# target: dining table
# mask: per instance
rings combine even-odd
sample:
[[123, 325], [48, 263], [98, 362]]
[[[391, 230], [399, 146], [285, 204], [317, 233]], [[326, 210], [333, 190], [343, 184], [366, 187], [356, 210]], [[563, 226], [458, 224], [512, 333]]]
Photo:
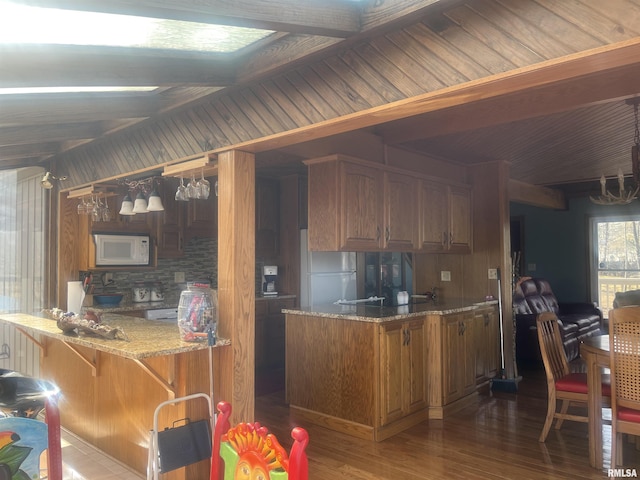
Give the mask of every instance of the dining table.
[[610, 364], [610, 352], [609, 335], [602, 335], [588, 338], [583, 340], [580, 345], [580, 355], [585, 361], [587, 372], [588, 396], [588, 426], [589, 448], [589, 461], [591, 466], [598, 469], [603, 469], [602, 420], [602, 376], [604, 368], [609, 368]]

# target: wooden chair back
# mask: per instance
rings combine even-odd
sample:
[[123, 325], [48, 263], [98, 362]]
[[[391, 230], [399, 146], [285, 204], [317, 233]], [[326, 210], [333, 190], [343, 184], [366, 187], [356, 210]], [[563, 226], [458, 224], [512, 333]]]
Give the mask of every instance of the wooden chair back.
[[547, 379], [547, 383], [555, 388], [555, 382], [559, 379], [569, 374], [570, 371], [563, 345], [557, 317], [554, 313], [548, 312], [538, 314], [537, 321], [537, 329], [540, 348]]
[[624, 307], [611, 310], [609, 314], [611, 370], [613, 392], [612, 409], [620, 406], [640, 410], [640, 307], [635, 306], [631, 307]]
[[299, 427], [294, 428], [291, 433], [294, 442], [289, 455], [280, 444], [275, 436], [257, 422], [251, 423], [240, 423], [230, 428], [229, 419], [231, 412], [231, 405], [226, 402], [219, 402], [217, 406], [218, 414], [214, 430], [210, 480], [235, 480], [261, 478], [268, 480], [308, 480], [308, 463], [305, 451], [308, 440], [308, 434], [303, 428]]

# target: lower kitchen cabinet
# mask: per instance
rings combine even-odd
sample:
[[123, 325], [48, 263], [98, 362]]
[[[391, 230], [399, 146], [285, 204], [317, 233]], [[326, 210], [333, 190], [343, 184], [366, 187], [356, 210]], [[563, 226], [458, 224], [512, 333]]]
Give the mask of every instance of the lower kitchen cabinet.
[[472, 312], [442, 315], [442, 358], [443, 380], [443, 404], [446, 405], [466, 396], [475, 391], [476, 383], [475, 371], [474, 324], [474, 316]]
[[424, 319], [414, 321], [385, 324], [381, 327], [380, 338], [381, 368], [381, 425], [386, 425], [416, 411], [426, 408], [427, 404], [426, 391], [426, 352]]
[[285, 308], [293, 308], [295, 304], [295, 297], [289, 298], [275, 298], [271, 299], [263, 298], [256, 299], [255, 328], [255, 363], [256, 395], [260, 395], [283, 389], [284, 384], [285, 354], [285, 316], [281, 310]]
[[425, 342], [424, 317], [416, 317], [409, 320], [382, 322], [371, 322], [327, 317], [310, 314], [286, 314], [286, 395], [292, 413], [298, 418], [362, 438], [379, 441], [394, 435], [427, 419], [426, 385], [425, 364], [427, 353]]
[[476, 360], [476, 384], [482, 384], [496, 376], [500, 367], [500, 352], [499, 321], [497, 307], [493, 306], [478, 309], [474, 313], [474, 325]]

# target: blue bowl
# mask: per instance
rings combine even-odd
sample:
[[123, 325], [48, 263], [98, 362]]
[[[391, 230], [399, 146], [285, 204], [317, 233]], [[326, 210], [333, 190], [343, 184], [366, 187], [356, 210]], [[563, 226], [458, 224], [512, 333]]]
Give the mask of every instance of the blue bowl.
[[113, 306], [117, 305], [121, 302], [123, 298], [123, 294], [106, 294], [104, 295], [94, 295], [93, 298], [94, 302], [99, 305], [108, 305]]

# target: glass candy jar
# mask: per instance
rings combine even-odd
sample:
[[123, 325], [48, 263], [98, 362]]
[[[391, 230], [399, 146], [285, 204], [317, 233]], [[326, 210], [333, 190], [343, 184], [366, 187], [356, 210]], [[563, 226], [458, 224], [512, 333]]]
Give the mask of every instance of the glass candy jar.
[[181, 294], [178, 309], [178, 324], [181, 340], [189, 342], [206, 342], [208, 338], [208, 329], [211, 327], [215, 343], [216, 321], [215, 308], [211, 291], [208, 284], [188, 284], [187, 290], [182, 291]]

